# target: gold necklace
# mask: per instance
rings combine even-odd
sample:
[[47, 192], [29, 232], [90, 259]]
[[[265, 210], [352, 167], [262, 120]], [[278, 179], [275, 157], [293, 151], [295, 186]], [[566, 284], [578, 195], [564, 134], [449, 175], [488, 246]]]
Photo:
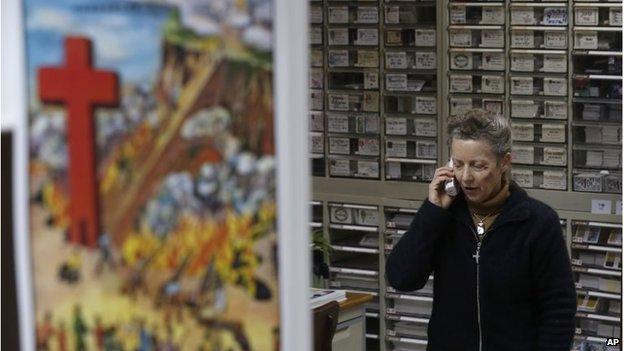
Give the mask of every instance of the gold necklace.
[[489, 214], [484, 217], [481, 217], [474, 212], [472, 213], [473, 215], [477, 220], [477, 233], [478, 235], [482, 235], [485, 233], [484, 222], [486, 219], [499, 212], [499, 210], [495, 210]]

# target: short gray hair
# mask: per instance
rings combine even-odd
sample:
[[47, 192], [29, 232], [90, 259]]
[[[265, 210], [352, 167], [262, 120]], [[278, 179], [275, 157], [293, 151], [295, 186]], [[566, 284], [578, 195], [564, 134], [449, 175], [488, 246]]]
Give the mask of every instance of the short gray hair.
[[512, 143], [510, 122], [500, 114], [484, 109], [472, 109], [462, 114], [449, 117], [447, 128], [449, 149], [453, 139], [468, 140], [486, 140], [491, 146], [492, 150], [498, 159], [502, 158], [506, 153], [511, 152]]

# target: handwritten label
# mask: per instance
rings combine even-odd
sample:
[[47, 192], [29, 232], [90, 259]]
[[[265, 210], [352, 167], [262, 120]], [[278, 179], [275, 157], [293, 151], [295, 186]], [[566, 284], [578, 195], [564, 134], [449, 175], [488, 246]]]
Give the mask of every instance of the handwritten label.
[[481, 69], [485, 70], [494, 71], [501, 71], [505, 70], [505, 56], [501, 53], [496, 53], [486, 52], [482, 54]]
[[408, 67], [407, 54], [406, 52], [386, 52], [386, 68], [393, 69], [405, 69]]
[[567, 31], [544, 31], [544, 47], [548, 49], [563, 49], [567, 48]]
[[450, 92], [459, 93], [469, 93], [473, 91], [472, 76], [470, 75], [451, 75], [450, 78]]
[[328, 22], [334, 24], [341, 24], [348, 23], [348, 15], [349, 11], [347, 6], [342, 6], [338, 7], [329, 7], [328, 10]]
[[371, 24], [378, 23], [379, 21], [378, 11], [377, 7], [358, 7], [357, 10], [357, 22], [360, 23], [367, 23]]
[[416, 52], [415, 55], [415, 64], [417, 69], [436, 69], [437, 65], [436, 60], [436, 56], [435, 52]]

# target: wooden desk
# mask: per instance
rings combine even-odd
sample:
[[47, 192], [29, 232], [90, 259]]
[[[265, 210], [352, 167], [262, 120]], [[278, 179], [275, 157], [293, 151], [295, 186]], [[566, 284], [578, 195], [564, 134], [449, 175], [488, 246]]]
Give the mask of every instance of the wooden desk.
[[347, 292], [347, 300], [340, 302], [340, 310], [338, 324], [332, 342], [332, 349], [336, 351], [361, 351], [365, 350], [365, 313], [364, 304], [372, 300], [372, 295], [357, 293], [351, 293]]

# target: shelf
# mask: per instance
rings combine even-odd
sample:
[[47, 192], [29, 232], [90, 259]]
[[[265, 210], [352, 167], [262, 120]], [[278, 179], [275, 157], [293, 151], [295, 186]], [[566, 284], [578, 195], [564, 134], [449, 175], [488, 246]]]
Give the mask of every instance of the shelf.
[[583, 273], [602, 275], [606, 275], [610, 276], [621, 277], [621, 271], [609, 270], [593, 268], [584, 267], [584, 266], [573, 265], [572, 270], [576, 272]]
[[405, 300], [416, 301], [433, 302], [433, 298], [431, 294], [431, 296], [421, 296], [406, 294], [385, 293], [385, 297], [387, 298], [394, 299], [400, 299]]
[[429, 320], [428, 316], [418, 316], [420, 317], [407, 315], [395, 314], [387, 313], [386, 316], [386, 320], [399, 321], [427, 324]]
[[586, 295], [594, 297], [604, 298], [616, 300], [621, 300], [621, 295], [619, 294], [612, 293], [608, 293], [591, 290], [581, 288], [577, 288], [577, 294], [580, 295]]
[[611, 316], [607, 315], [592, 313], [581, 312], [577, 312], [575, 317], [581, 318], [585, 318], [589, 319], [605, 321], [612, 322], [620, 322], [620, 317]]
[[378, 232], [378, 227], [367, 226], [355, 225], [330, 224], [329, 224], [329, 228], [332, 229], [350, 230], [352, 231], [373, 232]]
[[359, 253], [374, 254], [378, 254], [379, 250], [378, 249], [368, 248], [356, 246], [349, 246], [335, 245], [331, 245], [332, 248], [337, 251], [342, 251], [346, 252]]
[[614, 252], [621, 253], [622, 251], [621, 246], [620, 248], [614, 247], [604, 246], [589, 244], [572, 243], [572, 249], [577, 249], [594, 251], [609, 252]]
[[399, 342], [412, 344], [427, 345], [427, 340], [421, 339], [412, 338], [404, 337], [389, 336], [385, 338], [387, 339], [386, 340], [393, 342]]

